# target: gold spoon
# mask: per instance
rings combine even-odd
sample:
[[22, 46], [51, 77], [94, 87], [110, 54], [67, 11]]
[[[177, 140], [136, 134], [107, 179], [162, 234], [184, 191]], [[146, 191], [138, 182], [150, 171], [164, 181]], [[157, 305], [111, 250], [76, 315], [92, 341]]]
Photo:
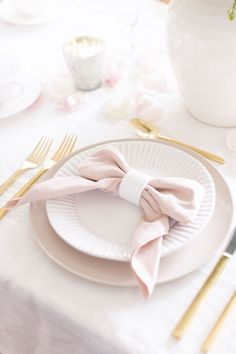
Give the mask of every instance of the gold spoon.
[[144, 138], [156, 139], [158, 140], [170, 142], [177, 144], [190, 149], [213, 161], [223, 164], [225, 163], [225, 159], [214, 154], [201, 149], [191, 145], [172, 138], [161, 135], [158, 127], [153, 125], [152, 124], [140, 119], [136, 118], [130, 120], [130, 124], [137, 134], [138, 135]]

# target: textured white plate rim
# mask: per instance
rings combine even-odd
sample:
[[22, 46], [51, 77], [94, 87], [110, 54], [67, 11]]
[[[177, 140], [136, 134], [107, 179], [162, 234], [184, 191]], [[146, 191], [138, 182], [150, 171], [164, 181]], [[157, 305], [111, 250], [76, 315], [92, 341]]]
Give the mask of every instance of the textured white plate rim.
[[38, 16], [24, 16], [18, 13], [13, 5], [8, 1], [3, 1], [0, 5], [0, 18], [7, 23], [16, 25], [27, 26], [32, 26], [47, 23], [53, 20], [55, 16], [55, 14], [51, 11], [43, 13]]
[[[87, 230], [76, 228], [78, 221], [74, 211], [74, 196], [67, 196], [57, 200], [51, 200], [46, 202], [46, 206], [49, 222], [59, 236], [72, 247], [78, 250], [96, 257], [127, 262], [131, 258], [127, 250], [128, 244], [118, 244], [110, 242], [98, 237]], [[214, 210], [215, 196], [214, 184], [210, 175], [206, 169], [195, 158], [181, 150], [176, 149], [172, 146], [160, 144], [158, 141], [155, 145], [150, 145], [150, 141], [139, 143], [141, 142], [126, 142], [114, 144], [114, 145], [121, 148], [127, 146], [136, 151], [136, 145], [143, 150], [145, 144], [149, 150], [156, 149], [162, 153], [162, 151], [170, 153], [179, 161], [187, 163], [191, 166], [190, 171], [194, 166], [201, 178], [205, 178], [204, 182], [207, 191], [203, 206], [195, 220], [186, 226], [180, 225], [174, 227], [168, 236], [164, 239], [162, 257], [174, 252], [195, 237], [208, 222]], [[67, 173], [74, 161], [82, 156], [83, 160], [83, 152], [80, 152], [65, 163], [56, 173], [61, 175]], [[89, 152], [92, 153], [95, 149], [87, 149], [85, 153]], [[99, 149], [110, 144], [99, 145]], [[207, 213], [202, 212], [207, 205]], [[176, 233], [181, 235], [176, 238], [173, 237]], [[83, 237], [78, 237], [79, 233], [83, 233]], [[61, 209], [64, 205], [66, 202], [66, 209]], [[69, 227], [67, 226], [69, 219]], [[194, 173], [196, 177], [196, 171]]]
[[[217, 196], [216, 203], [216, 208], [210, 221], [206, 228], [202, 230], [201, 235], [173, 254], [161, 259], [158, 279], [157, 284], [173, 281], [190, 273], [209, 261], [216, 253], [219, 254], [224, 250], [229, 241], [234, 224], [233, 223], [235, 213], [232, 195], [229, 186], [221, 173], [210, 163], [202, 157], [195, 153], [187, 149], [176, 146], [180, 150], [186, 151], [203, 163], [211, 174], [216, 185]], [[128, 263], [97, 259], [88, 255], [76, 251], [58, 237], [48, 222], [46, 213], [45, 202], [30, 204], [30, 212], [31, 220], [35, 232], [34, 235], [37, 242], [48, 257], [64, 269], [76, 275], [88, 280], [108, 285], [117, 286], [137, 286], [131, 274], [127, 274], [128, 268], [123, 267]], [[229, 218], [222, 230], [216, 226], [215, 233], [213, 228], [220, 215], [225, 222], [225, 218], [226, 209], [222, 207], [223, 188], [227, 195], [226, 203], [228, 208]], [[45, 179], [51, 178], [55, 172], [62, 163], [59, 163], [42, 178]], [[212, 241], [205, 244], [205, 240], [208, 235], [213, 233], [216, 245]], [[142, 139], [121, 139], [105, 142], [107, 143], [115, 141], [137, 141]], [[118, 265], [122, 267], [117, 269], [111, 268], [110, 264]], [[99, 262], [99, 266], [96, 264], [90, 264], [94, 260]], [[163, 144], [174, 146], [174, 145], [163, 141]], [[188, 256], [194, 252], [195, 257]], [[90, 146], [96, 146], [100, 144], [95, 144]], [[157, 141], [150, 140], [154, 143]]]
[[19, 113], [23, 111], [29, 107], [36, 101], [40, 94], [42, 89], [42, 85], [40, 81], [37, 77], [37, 76], [29, 72], [25, 71], [24, 70], [18, 81], [23, 85], [24, 91], [22, 94], [15, 98], [10, 99], [8, 102], [1, 106], [0, 107], [0, 119], [4, 119]]

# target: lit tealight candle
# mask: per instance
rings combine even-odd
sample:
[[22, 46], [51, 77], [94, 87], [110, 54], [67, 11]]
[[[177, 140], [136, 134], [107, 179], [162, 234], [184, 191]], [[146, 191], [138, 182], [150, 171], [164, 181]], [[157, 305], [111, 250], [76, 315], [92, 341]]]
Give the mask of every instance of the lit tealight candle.
[[100, 39], [95, 37], [85, 36], [81, 37], [75, 37], [65, 42], [63, 46], [63, 50], [66, 62], [69, 70], [74, 80], [77, 89], [82, 90], [92, 90], [100, 87], [103, 68], [104, 56], [104, 42]]

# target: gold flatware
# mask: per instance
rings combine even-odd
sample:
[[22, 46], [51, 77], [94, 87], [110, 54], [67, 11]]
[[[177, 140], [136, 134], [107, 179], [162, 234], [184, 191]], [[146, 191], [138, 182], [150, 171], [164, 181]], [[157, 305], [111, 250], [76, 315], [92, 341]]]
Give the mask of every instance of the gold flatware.
[[0, 186], [0, 195], [6, 191], [16, 180], [18, 177], [22, 175], [25, 171], [36, 168], [37, 167], [44, 161], [50, 148], [52, 143], [52, 139], [46, 137], [42, 137], [28, 157], [24, 160], [19, 168], [1, 185]]
[[157, 139], [157, 140], [171, 142], [190, 149], [213, 161], [223, 164], [225, 163], [225, 159], [214, 154], [201, 149], [192, 145], [185, 143], [174, 138], [169, 137], [161, 135], [160, 132], [159, 128], [150, 123], [140, 119], [136, 118], [130, 120], [130, 124], [137, 134], [138, 135], [144, 138]]
[[236, 228], [230, 240], [230, 242], [225, 251], [222, 255], [212, 271], [203, 285], [189, 306], [176, 326], [173, 331], [172, 334], [175, 338], [180, 339], [182, 338], [194, 317], [196, 315], [199, 308], [208, 293], [213, 287], [215, 285], [221, 274], [232, 257], [235, 251], [236, 247]]
[[[72, 134], [67, 133], [69, 134], [66, 134], [62, 142], [57, 150], [52, 157], [52, 158], [44, 162], [43, 167], [13, 196], [13, 200], [15, 198], [23, 197], [39, 179], [43, 174], [44, 174], [53, 166], [59, 161], [71, 154], [73, 152], [77, 138], [77, 135], [72, 133]], [[6, 207], [2, 207], [1, 209], [0, 207], [0, 219], [2, 219], [8, 212], [7, 208]]]
[[223, 311], [220, 315], [218, 319], [214, 325], [206, 338], [203, 343], [201, 349], [204, 353], [207, 353], [211, 347], [224, 323], [226, 319], [230, 312], [236, 304], [236, 290], [225, 307]]

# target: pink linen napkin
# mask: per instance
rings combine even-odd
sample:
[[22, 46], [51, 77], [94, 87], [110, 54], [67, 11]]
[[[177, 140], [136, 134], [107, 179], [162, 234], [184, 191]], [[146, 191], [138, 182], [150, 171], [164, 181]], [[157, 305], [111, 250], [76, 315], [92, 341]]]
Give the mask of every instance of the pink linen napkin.
[[37, 184], [21, 199], [15, 199], [10, 201], [7, 206], [9, 208], [28, 202], [50, 199], [68, 194], [79, 193], [96, 189], [100, 189], [106, 192], [115, 192], [124, 198], [139, 205], [143, 213], [143, 217], [137, 226], [133, 235], [131, 261], [130, 262], [132, 271], [140, 288], [146, 297], [151, 295], [157, 279], [163, 236], [167, 235], [170, 228], [170, 218], [176, 221], [184, 224], [195, 218], [201, 203], [204, 193], [204, 189], [198, 182], [188, 179], [175, 177], [163, 178], [152, 178], [137, 171], [132, 169], [128, 164], [122, 154], [114, 148], [103, 148], [89, 157], [78, 166], [78, 175], [69, 177], [55, 177], [49, 180]]

